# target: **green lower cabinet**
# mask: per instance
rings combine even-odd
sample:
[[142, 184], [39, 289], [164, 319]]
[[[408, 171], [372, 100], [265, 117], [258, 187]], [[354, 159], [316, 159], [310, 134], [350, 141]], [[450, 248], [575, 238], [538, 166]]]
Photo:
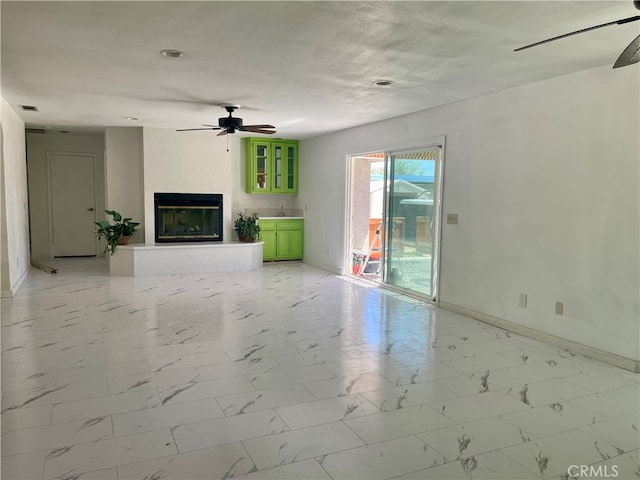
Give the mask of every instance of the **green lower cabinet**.
[[289, 245], [290, 249], [289, 252], [292, 259], [303, 259], [303, 228], [290, 232], [290, 238]]
[[260, 240], [264, 241], [263, 256], [263, 261], [276, 260], [290, 260], [303, 258], [303, 237], [304, 221], [300, 219], [293, 219], [289, 220], [260, 220]]
[[263, 260], [274, 260], [276, 257], [276, 222], [271, 220], [259, 220], [260, 231], [259, 240], [264, 241], [263, 252]]

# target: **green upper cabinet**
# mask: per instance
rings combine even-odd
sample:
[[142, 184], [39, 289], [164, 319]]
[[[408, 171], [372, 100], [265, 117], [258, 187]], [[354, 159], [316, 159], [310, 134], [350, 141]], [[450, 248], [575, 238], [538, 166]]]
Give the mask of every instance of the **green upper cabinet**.
[[250, 137], [245, 139], [246, 143], [246, 193], [296, 194], [298, 189], [298, 140], [270, 139]]

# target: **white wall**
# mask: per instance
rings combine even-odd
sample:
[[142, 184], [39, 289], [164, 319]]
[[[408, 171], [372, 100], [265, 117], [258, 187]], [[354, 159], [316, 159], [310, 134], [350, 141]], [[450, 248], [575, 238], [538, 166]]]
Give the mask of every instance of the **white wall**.
[[172, 130], [144, 127], [143, 132], [144, 192], [144, 216], [147, 227], [145, 231], [145, 244], [154, 244], [154, 192], [175, 193], [214, 193], [223, 194], [223, 241], [232, 240], [233, 224], [232, 214], [233, 194], [232, 164], [245, 160], [240, 157], [239, 139], [231, 137], [229, 152], [226, 151], [226, 140], [208, 132], [177, 132]]
[[25, 143], [24, 123], [4, 99], [0, 99], [0, 128], [1, 132], [0, 167], [2, 171], [0, 179], [2, 183], [0, 212], [0, 268], [1, 296], [6, 297], [14, 295], [24, 280], [30, 268], [29, 229], [26, 158]]
[[27, 141], [27, 164], [29, 179], [28, 189], [29, 193], [29, 199], [32, 257], [51, 257], [50, 244], [49, 205], [47, 170], [47, 152], [75, 153], [83, 153], [95, 155], [97, 163], [96, 172], [96, 218], [103, 218], [105, 192], [104, 191], [104, 139], [102, 135], [95, 136], [68, 134], [38, 134], [30, 133], [26, 135]]
[[144, 242], [145, 238], [144, 228], [145, 224], [144, 218], [143, 171], [142, 128], [136, 127], [110, 127], [105, 130], [105, 203], [106, 209], [117, 211], [126, 217], [130, 217], [141, 224], [132, 241], [134, 243]]
[[[428, 138], [446, 134], [444, 212], [459, 213], [459, 226], [444, 225], [441, 264], [440, 301], [502, 319], [631, 359], [640, 360], [639, 250], [640, 206], [639, 183], [640, 145], [637, 138], [640, 130], [639, 92], [640, 68], [635, 66], [614, 70], [602, 67], [312, 139], [302, 140], [300, 149], [301, 175], [297, 207], [307, 207], [305, 226], [305, 262], [337, 272], [341, 271], [344, 252], [346, 155], [362, 152], [423, 145]], [[528, 293], [528, 308], [518, 308], [518, 293]], [[555, 301], [564, 302], [564, 316], [554, 315]]]

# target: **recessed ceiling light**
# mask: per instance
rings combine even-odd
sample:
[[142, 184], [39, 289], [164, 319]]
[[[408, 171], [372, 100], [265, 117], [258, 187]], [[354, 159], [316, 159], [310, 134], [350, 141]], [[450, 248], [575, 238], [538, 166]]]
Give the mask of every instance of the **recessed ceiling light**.
[[394, 82], [391, 80], [386, 80], [380, 79], [382, 80], [377, 80], [372, 83], [377, 86], [389, 86], [393, 84]]
[[38, 110], [39, 109], [35, 106], [29, 105], [19, 105], [22, 110], [27, 111], [33, 111], [37, 112]]
[[127, 116], [125, 118], [126, 120], [135, 121], [139, 119], [137, 117]]
[[180, 58], [184, 56], [185, 56], [185, 52], [177, 50], [171, 49], [165, 49], [167, 50], [162, 50], [161, 53], [162, 55], [168, 58]]

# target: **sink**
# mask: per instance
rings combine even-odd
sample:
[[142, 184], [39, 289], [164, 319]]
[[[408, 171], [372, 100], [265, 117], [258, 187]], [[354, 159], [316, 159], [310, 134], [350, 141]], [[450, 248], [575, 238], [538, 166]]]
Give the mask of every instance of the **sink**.
[[248, 216], [251, 212], [258, 211], [260, 215], [260, 218], [270, 219], [285, 218], [303, 218], [303, 213], [302, 209], [288, 208], [283, 209], [277, 208], [262, 208], [250, 209], [246, 209], [246, 211]]

